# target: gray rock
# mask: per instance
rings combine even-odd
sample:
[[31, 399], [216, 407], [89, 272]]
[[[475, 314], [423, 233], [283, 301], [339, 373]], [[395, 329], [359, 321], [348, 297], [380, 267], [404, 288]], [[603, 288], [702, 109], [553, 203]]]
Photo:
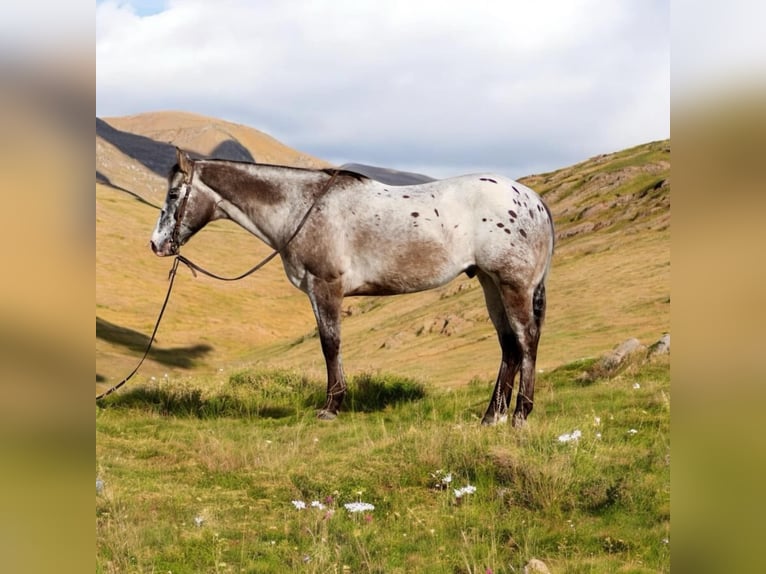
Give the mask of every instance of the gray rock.
[[628, 356], [645, 348], [637, 338], [631, 338], [619, 345], [610, 353], [603, 358], [603, 365], [607, 368], [614, 368], [623, 362]]
[[544, 562], [538, 559], [533, 558], [525, 565], [523, 570], [524, 574], [551, 574], [550, 570]]
[[650, 346], [649, 351], [649, 356], [669, 354], [670, 352], [670, 333], [666, 333], [656, 342]]

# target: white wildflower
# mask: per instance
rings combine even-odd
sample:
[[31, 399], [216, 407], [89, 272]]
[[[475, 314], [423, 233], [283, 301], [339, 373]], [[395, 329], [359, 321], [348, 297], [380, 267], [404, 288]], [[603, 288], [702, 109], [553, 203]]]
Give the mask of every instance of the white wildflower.
[[558, 436], [558, 441], [564, 443], [574, 441], [578, 441], [582, 434], [578, 428], [571, 433], [565, 433]]
[[632, 388], [635, 389], [640, 389], [640, 384], [636, 382], [636, 383], [633, 384]]
[[601, 417], [597, 416], [594, 416], [594, 426], [600, 426], [601, 422]]
[[301, 510], [306, 508], [306, 504], [304, 501], [300, 500], [291, 500], [292, 503], [296, 509]]
[[632, 428], [628, 430], [628, 434], [633, 435], [637, 434], [638, 432], [638, 430]]
[[452, 475], [453, 474], [449, 473], [443, 477], [442, 478], [441, 480], [443, 484], [448, 485], [452, 482]]
[[318, 508], [319, 510], [323, 510], [325, 507], [326, 506], [317, 500], [315, 500], [310, 503], [310, 506], [314, 508]]
[[194, 522], [195, 526], [200, 527], [201, 527], [204, 522], [204, 518], [201, 516], [197, 516], [195, 517], [194, 518]]
[[467, 494], [472, 494], [476, 492], [476, 487], [469, 484], [464, 487], [458, 489], [454, 489], [454, 493], [457, 499]]
[[344, 506], [349, 512], [354, 513], [370, 511], [374, 510], [375, 508], [373, 504], [362, 502], [353, 502], [344, 504]]

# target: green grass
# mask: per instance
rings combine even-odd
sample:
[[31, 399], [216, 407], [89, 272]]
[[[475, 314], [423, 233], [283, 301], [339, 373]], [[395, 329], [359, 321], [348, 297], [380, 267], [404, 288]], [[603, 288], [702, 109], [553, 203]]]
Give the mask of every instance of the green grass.
[[[597, 360], [584, 359], [539, 375], [535, 409], [525, 428], [481, 427], [478, 422], [491, 392], [492, 381], [478, 380], [450, 392], [392, 374], [368, 373], [352, 379], [344, 413], [330, 424], [313, 417], [324, 397], [323, 384], [292, 371], [239, 370], [221, 379], [171, 379], [111, 396], [97, 408], [97, 475], [105, 484], [96, 501], [97, 572], [488, 572], [519, 572], [532, 556], [543, 560], [556, 572], [668, 572], [670, 567], [669, 544], [669, 360], [637, 358], [614, 372], [601, 369]], [[352, 515], [342, 505], [358, 500], [374, 504], [375, 510]], [[320, 501], [326, 508], [295, 509], [291, 500]], [[578, 428], [583, 434], [578, 442], [561, 443], [557, 437]], [[477, 490], [458, 499], [452, 490], [470, 484]], [[446, 489], [442, 479], [450, 472], [453, 480]]]

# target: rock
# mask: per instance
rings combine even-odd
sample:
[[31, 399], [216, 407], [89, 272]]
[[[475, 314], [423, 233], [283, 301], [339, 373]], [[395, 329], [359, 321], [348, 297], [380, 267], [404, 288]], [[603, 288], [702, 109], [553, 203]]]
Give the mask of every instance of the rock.
[[656, 342], [650, 346], [649, 351], [649, 356], [669, 354], [670, 352], [670, 333], [666, 333]]
[[628, 356], [645, 348], [638, 339], [631, 338], [619, 345], [609, 354], [604, 357], [603, 362], [604, 367], [610, 369], [615, 367], [622, 363]]
[[524, 574], [551, 574], [550, 570], [544, 562], [538, 559], [533, 558], [525, 565], [523, 570]]

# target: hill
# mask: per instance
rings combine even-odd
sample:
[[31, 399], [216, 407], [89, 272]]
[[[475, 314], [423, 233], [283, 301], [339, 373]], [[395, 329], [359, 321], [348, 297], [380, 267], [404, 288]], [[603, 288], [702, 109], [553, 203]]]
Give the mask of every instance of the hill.
[[[538, 367], [546, 370], [582, 357], [597, 356], [630, 336], [650, 343], [669, 330], [670, 286], [670, 142], [664, 140], [593, 158], [563, 169], [521, 180], [541, 193], [550, 207], [557, 226], [557, 246], [548, 286], [548, 316], [539, 351]], [[309, 167], [328, 165], [321, 160], [296, 151], [252, 128], [190, 114], [160, 112], [122, 118], [97, 119], [96, 160], [97, 389], [116, 381], [131, 369], [146, 343], [164, 294], [170, 261], [157, 258], [148, 250], [148, 240], [166, 190], [165, 176], [173, 161], [174, 144], [205, 155]], [[182, 269], [150, 359], [137, 377], [139, 381], [168, 374], [211, 377], [252, 365], [296, 368], [318, 377], [323, 373], [324, 365], [308, 300], [287, 282], [280, 264], [276, 261], [254, 276], [234, 284], [193, 276]], [[477, 281], [461, 277], [443, 288], [419, 294], [384, 298], [348, 298], [344, 308], [344, 357], [347, 373], [385, 370], [425, 380], [434, 385], [462, 385], [473, 379], [493, 379], [500, 354]], [[217, 221], [184, 247], [185, 255], [223, 274], [238, 274], [270, 252], [262, 243], [231, 223]]]

